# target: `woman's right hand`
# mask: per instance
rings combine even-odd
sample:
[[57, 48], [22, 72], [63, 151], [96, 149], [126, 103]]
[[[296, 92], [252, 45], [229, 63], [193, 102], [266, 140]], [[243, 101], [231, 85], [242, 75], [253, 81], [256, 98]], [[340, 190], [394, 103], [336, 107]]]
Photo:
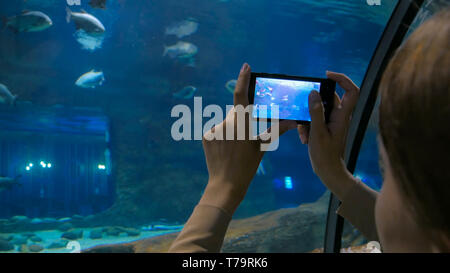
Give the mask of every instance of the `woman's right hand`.
[[332, 72], [327, 72], [327, 77], [335, 81], [346, 91], [341, 100], [335, 92], [334, 106], [330, 116], [330, 120], [327, 125], [325, 121], [324, 109], [320, 95], [317, 91], [310, 92], [309, 101], [309, 109], [311, 117], [311, 122], [310, 126], [300, 125], [298, 127], [300, 138], [303, 144], [308, 144], [309, 154], [313, 169], [316, 174], [327, 187], [341, 200], [354, 184], [356, 181], [346, 167], [343, 157], [348, 129], [351, 121], [352, 114], [359, 97], [359, 89], [346, 75]]

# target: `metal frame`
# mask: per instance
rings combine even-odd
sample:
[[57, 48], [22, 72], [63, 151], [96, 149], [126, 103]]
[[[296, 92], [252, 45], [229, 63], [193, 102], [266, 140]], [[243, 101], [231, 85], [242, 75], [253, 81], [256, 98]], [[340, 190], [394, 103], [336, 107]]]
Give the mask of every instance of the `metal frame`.
[[[424, 0], [400, 0], [395, 8], [380, 40], [371, 61], [360, 89], [360, 98], [353, 114], [352, 121], [349, 130], [344, 157], [348, 170], [352, 173], [354, 172], [361, 145], [366, 131], [369, 120], [376, 102], [378, 90], [382, 75], [391, 57], [395, 51], [401, 44], [412, 22], [423, 4]], [[336, 196], [332, 194], [330, 198], [325, 235], [324, 250], [325, 253], [339, 253], [341, 246], [341, 240], [343, 229], [344, 219], [336, 213], [340, 203]]]

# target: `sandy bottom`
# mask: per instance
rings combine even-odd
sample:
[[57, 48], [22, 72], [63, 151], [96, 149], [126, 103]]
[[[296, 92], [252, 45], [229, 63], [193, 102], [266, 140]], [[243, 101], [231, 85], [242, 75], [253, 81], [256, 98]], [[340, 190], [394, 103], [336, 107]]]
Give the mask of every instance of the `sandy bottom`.
[[[180, 231], [183, 226], [174, 226], [169, 230], [147, 231], [141, 230], [140, 236], [128, 236], [123, 233], [118, 236], [108, 236], [104, 233], [102, 239], [90, 239], [89, 235], [92, 229], [97, 230], [102, 227], [88, 228], [81, 228], [83, 229], [76, 228], [72, 230], [83, 230], [83, 238], [73, 241], [69, 241], [65, 248], [47, 249], [48, 246], [53, 243], [58, 243], [66, 239], [60, 239], [63, 232], [56, 230], [32, 231], [36, 236], [40, 237], [44, 241], [35, 243], [29, 240], [27, 245], [38, 244], [45, 248], [39, 253], [67, 253], [78, 252], [96, 246], [131, 242], [157, 236]], [[10, 235], [17, 236], [22, 233], [2, 233], [0, 235], [6, 237]], [[16, 244], [15, 250], [1, 253], [20, 253], [19, 247]]]

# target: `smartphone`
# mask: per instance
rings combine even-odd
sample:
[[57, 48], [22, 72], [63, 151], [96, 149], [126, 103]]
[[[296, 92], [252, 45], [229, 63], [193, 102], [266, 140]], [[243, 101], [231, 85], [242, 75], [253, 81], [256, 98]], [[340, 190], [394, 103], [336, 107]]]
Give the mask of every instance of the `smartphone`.
[[279, 120], [293, 120], [300, 124], [309, 124], [311, 120], [308, 103], [308, 96], [314, 89], [320, 93], [324, 107], [326, 123], [328, 121], [333, 106], [336, 84], [333, 80], [322, 78], [317, 78], [261, 73], [251, 73], [251, 77], [248, 94], [249, 98], [249, 103], [253, 105], [253, 109], [252, 118], [259, 120], [269, 121], [274, 120], [272, 107], [277, 104], [279, 111]]

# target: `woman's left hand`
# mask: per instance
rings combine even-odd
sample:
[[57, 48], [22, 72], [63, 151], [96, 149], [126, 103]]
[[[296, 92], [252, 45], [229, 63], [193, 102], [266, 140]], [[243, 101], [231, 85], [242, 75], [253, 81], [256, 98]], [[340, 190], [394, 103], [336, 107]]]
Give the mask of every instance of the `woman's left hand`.
[[[243, 199], [263, 157], [264, 152], [261, 148], [262, 141], [261, 138], [254, 138], [249, 131], [251, 119], [249, 111], [244, 114], [240, 111], [244, 109], [249, 105], [248, 94], [251, 70], [250, 66], [245, 63], [242, 68], [237, 83], [234, 94], [234, 107], [227, 115], [226, 119], [220, 124], [216, 126], [205, 134], [203, 138], [203, 144], [209, 175], [209, 182], [201, 199], [199, 204], [206, 204], [222, 208], [231, 215], [233, 214]], [[275, 141], [275, 139], [290, 129], [298, 128], [295, 121], [281, 121], [279, 124], [279, 134], [272, 134], [271, 142]], [[232, 129], [234, 136], [233, 140], [226, 140], [226, 135], [226, 131]], [[237, 132], [240, 130], [245, 133], [245, 140], [237, 140]], [[219, 140], [214, 137], [220, 135], [224, 140]], [[242, 123], [238, 116], [245, 117]], [[270, 128], [266, 133], [270, 133]]]

